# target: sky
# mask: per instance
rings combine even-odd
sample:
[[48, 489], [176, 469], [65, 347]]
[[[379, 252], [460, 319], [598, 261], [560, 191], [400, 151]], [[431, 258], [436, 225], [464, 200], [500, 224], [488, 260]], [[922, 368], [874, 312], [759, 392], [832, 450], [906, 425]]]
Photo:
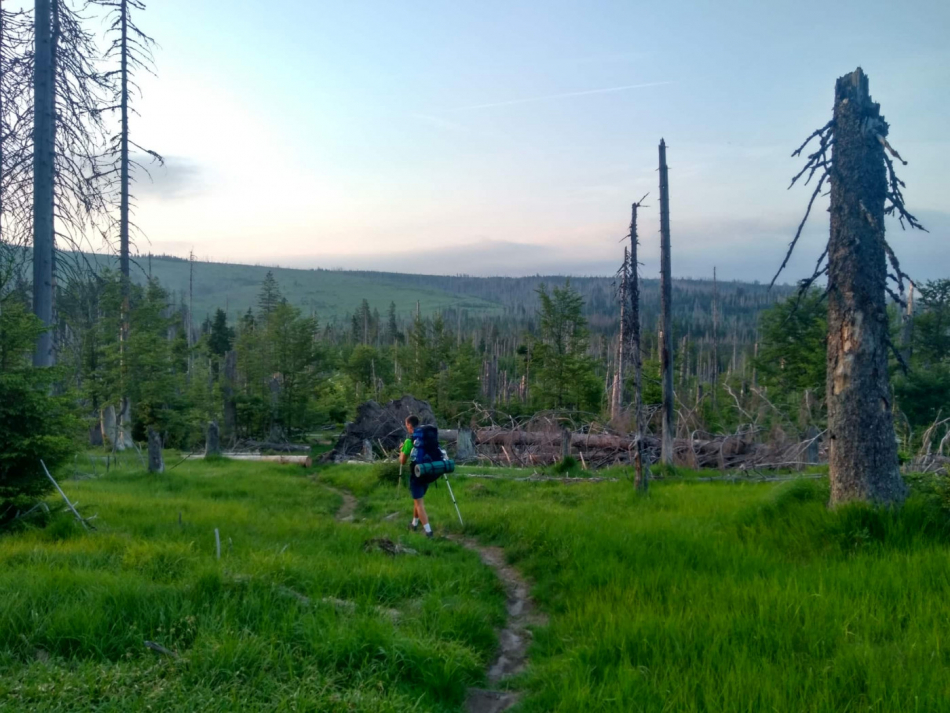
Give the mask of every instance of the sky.
[[[152, 0], [138, 24], [158, 41], [156, 77], [144, 76], [131, 133], [135, 141], [166, 156], [167, 162], [138, 184], [139, 250], [225, 261], [298, 267], [361, 268], [448, 274], [613, 274], [619, 265], [632, 202], [649, 193], [640, 214], [642, 274], [648, 278], [658, 271], [657, 144], [662, 136], [668, 144], [673, 273], [683, 277], [709, 277], [716, 265], [720, 279], [771, 280], [811, 194], [806, 188], [786, 189], [801, 162], [789, 156], [807, 135], [830, 119], [835, 79], [861, 65], [891, 127], [890, 141], [910, 163], [901, 169], [908, 206], [932, 232], [890, 236], [907, 271], [918, 280], [950, 275], [950, 42], [950, 2], [939, 0], [708, 1], [504, 0], [421, 2], [410, 0]], [[809, 274], [829, 229], [825, 203], [816, 212], [782, 281], [792, 282]]]

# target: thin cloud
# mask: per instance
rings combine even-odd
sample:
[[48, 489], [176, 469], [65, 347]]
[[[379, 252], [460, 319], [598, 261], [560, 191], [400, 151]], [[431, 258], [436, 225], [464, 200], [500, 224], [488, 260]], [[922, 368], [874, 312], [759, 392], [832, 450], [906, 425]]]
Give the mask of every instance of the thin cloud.
[[455, 108], [449, 111], [465, 111], [517, 105], [559, 99], [599, 94], [612, 93], [636, 89], [667, 85], [674, 83], [669, 81], [654, 82], [630, 85], [557, 94], [511, 100], [500, 102], [481, 104]]

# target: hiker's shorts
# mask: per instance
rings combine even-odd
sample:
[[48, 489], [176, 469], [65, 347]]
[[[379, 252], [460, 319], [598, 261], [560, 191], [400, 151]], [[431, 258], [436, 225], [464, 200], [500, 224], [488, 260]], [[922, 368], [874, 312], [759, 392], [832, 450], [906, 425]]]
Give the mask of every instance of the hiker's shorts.
[[410, 477], [409, 482], [411, 497], [415, 500], [424, 498], [429, 485], [420, 481], [413, 473]]

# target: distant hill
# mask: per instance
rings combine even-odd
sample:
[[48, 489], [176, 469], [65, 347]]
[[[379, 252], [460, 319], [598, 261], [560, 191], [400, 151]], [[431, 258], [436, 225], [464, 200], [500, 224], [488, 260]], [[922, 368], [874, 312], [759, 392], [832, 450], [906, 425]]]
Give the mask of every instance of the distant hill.
[[[423, 314], [463, 311], [469, 318], [502, 317], [509, 323], [531, 322], [538, 306], [537, 288], [543, 283], [551, 287], [569, 281], [584, 298], [587, 315], [594, 330], [612, 332], [619, 314], [614, 277], [582, 276], [473, 277], [464, 275], [444, 276], [358, 271], [287, 268], [195, 261], [193, 265], [194, 314], [197, 322], [220, 307], [235, 316], [255, 307], [260, 288], [268, 271], [272, 272], [284, 297], [306, 312], [315, 311], [321, 322], [345, 321], [364, 299], [383, 316], [393, 302], [399, 317], [405, 319], [415, 311], [417, 302]], [[778, 285], [770, 291], [764, 284], [732, 281], [717, 284], [720, 330], [753, 333], [759, 311], [794, 291], [792, 286]], [[712, 324], [714, 286], [711, 280], [673, 279], [673, 317], [684, 330], [702, 332]], [[149, 272], [168, 290], [176, 304], [188, 300], [191, 265], [187, 259], [169, 256], [134, 257], [133, 280], [143, 283]], [[659, 311], [659, 281], [641, 278], [641, 316], [644, 329], [655, 330]], [[82, 259], [98, 269], [118, 268], [115, 256], [83, 253]]]
[[[350, 272], [319, 269], [298, 269], [196, 261], [193, 266], [193, 294], [195, 320], [201, 320], [217, 308], [225, 308], [234, 316], [256, 306], [261, 285], [267, 273], [272, 272], [285, 298], [308, 313], [313, 309], [322, 321], [344, 318], [355, 310], [364, 298], [384, 315], [392, 302], [396, 303], [397, 314], [404, 316], [415, 311], [417, 303], [424, 314], [449, 309], [462, 309], [474, 313], [496, 313], [501, 311], [501, 305], [488, 299], [449, 292], [442, 288], [405, 280], [405, 276], [394, 274]], [[172, 295], [176, 302], [188, 301], [191, 264], [187, 259], [165, 256], [137, 257], [132, 279], [142, 283], [150, 272]], [[115, 257], [97, 255], [90, 256], [99, 267], [116, 266]]]

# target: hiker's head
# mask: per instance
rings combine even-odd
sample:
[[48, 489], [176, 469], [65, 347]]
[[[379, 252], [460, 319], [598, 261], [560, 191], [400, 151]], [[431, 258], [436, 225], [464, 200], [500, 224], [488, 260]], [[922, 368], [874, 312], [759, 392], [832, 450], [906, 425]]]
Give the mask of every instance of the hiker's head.
[[418, 417], [414, 415], [410, 415], [405, 421], [406, 429], [411, 435], [420, 424], [420, 421]]

